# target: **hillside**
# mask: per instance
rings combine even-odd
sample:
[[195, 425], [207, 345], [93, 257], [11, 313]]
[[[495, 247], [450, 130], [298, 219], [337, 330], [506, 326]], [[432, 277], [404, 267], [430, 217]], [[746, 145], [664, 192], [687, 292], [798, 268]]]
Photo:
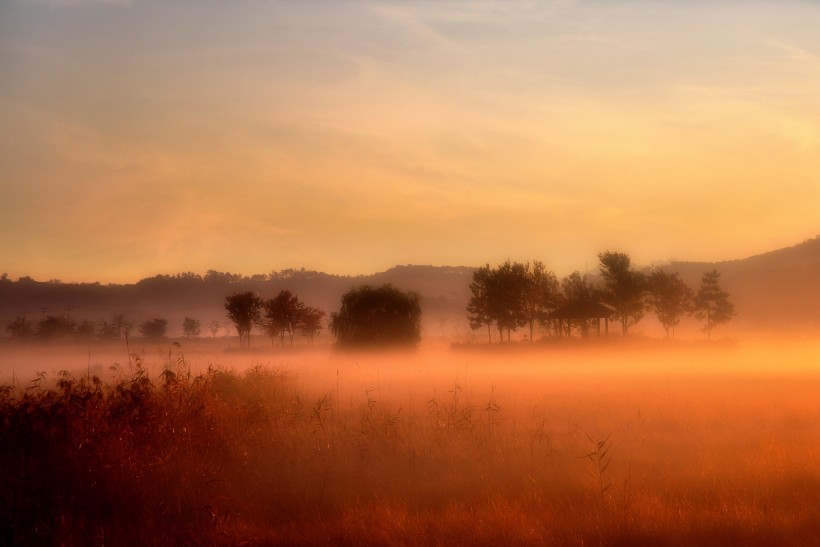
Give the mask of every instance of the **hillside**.
[[178, 334], [182, 320], [187, 315], [200, 319], [203, 327], [211, 320], [226, 322], [224, 306], [225, 297], [236, 292], [254, 291], [264, 298], [270, 298], [287, 288], [309, 305], [331, 312], [338, 309], [342, 294], [357, 285], [390, 283], [404, 290], [412, 290], [420, 295], [425, 322], [440, 325], [441, 317], [462, 316], [473, 269], [465, 267], [407, 266], [395, 266], [385, 272], [364, 276], [340, 276], [305, 270], [287, 270], [248, 277], [227, 273], [210, 271], [204, 276], [191, 273], [159, 275], [141, 280], [134, 284], [118, 284], [41, 282], [25, 277], [15, 281], [5, 278], [0, 280], [0, 336], [6, 335], [4, 326], [22, 314], [37, 322], [47, 315], [69, 315], [72, 320], [88, 320], [108, 319], [119, 313], [135, 324], [153, 317], [166, 317], [169, 321], [171, 335]]
[[743, 326], [778, 330], [784, 328], [804, 330], [814, 330], [820, 327], [820, 236], [794, 246], [738, 260], [715, 262], [673, 262], [663, 268], [672, 271], [677, 271], [690, 286], [697, 287], [702, 273], [713, 268], [721, 272], [721, 283], [730, 293], [738, 313], [736, 324]]
[[[178, 334], [182, 319], [187, 315], [198, 318], [204, 327], [211, 319], [227, 323], [223, 306], [225, 297], [235, 292], [254, 291], [264, 298], [270, 298], [283, 289], [289, 289], [310, 305], [332, 312], [338, 309], [341, 295], [352, 287], [364, 284], [378, 285], [390, 283], [401, 289], [416, 291], [421, 297], [426, 333], [449, 334], [466, 331], [465, 310], [473, 268], [420, 265], [402, 265], [372, 275], [342, 276], [306, 270], [287, 270], [249, 277], [212, 271], [203, 276], [191, 273], [159, 275], [131, 284], [120, 284], [40, 282], [29, 278], [0, 280], [0, 336], [5, 335], [5, 325], [23, 313], [36, 322], [46, 315], [70, 315], [72, 320], [100, 320], [120, 313], [134, 323], [153, 317], [169, 318], [172, 335]], [[817, 330], [820, 326], [820, 236], [794, 246], [738, 260], [715, 262], [673, 262], [661, 267], [669, 271], [677, 271], [691, 287], [696, 288], [703, 272], [715, 268], [720, 271], [722, 284], [730, 293], [738, 313], [734, 326], [744, 328]]]

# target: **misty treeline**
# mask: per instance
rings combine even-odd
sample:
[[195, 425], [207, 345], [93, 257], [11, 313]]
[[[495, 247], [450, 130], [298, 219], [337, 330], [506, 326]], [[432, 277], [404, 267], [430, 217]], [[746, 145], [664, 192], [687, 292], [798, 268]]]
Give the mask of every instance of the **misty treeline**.
[[599, 279], [575, 271], [561, 280], [540, 261], [523, 263], [507, 261], [494, 268], [488, 264], [475, 271], [470, 286], [471, 295], [467, 306], [468, 318], [471, 328], [475, 330], [486, 327], [489, 343], [493, 341], [493, 327], [497, 330], [499, 341], [510, 340], [511, 332], [526, 326], [529, 332], [529, 340], [533, 340], [536, 326], [540, 326], [549, 336], [569, 338], [574, 330], [587, 337], [594, 328], [600, 334], [600, 319], [618, 321], [624, 336], [649, 312], [654, 313], [669, 338], [674, 338], [675, 328], [686, 315], [704, 322], [703, 329], [709, 339], [714, 328], [729, 321], [736, 315], [728, 294], [719, 284], [720, 273], [714, 269], [703, 273], [699, 289], [695, 292], [682, 281], [678, 274], [658, 268], [646, 273], [632, 268], [629, 254], [606, 251], [599, 254]]
[[[130, 325], [128, 336], [142, 336], [139, 327], [143, 321], [166, 317], [174, 317], [167, 325], [173, 336], [180, 334], [179, 312], [193, 312], [201, 318], [200, 334], [212, 337], [228, 335], [233, 329], [222, 308], [225, 296], [234, 293], [250, 292], [263, 295], [275, 295], [282, 290], [290, 290], [293, 294], [307, 295], [312, 306], [325, 310], [338, 309], [341, 296], [352, 287], [365, 285], [380, 286], [386, 284], [410, 288], [420, 294], [420, 305], [432, 316], [454, 317], [461, 314], [467, 297], [465, 289], [474, 268], [403, 265], [376, 274], [353, 276], [343, 276], [303, 269], [291, 269], [247, 276], [210, 270], [204, 276], [188, 272], [171, 275], [158, 275], [129, 284], [67, 283], [58, 280], [38, 281], [26, 276], [13, 281], [7, 274], [0, 275], [0, 335], [19, 340], [39, 340], [51, 339], [65, 341], [112, 340], [125, 337], [126, 329], [112, 329], [110, 325], [114, 316], [124, 316]], [[38, 322], [52, 316], [50, 323], [61, 323], [61, 327], [43, 331], [44, 336], [37, 336]], [[182, 334], [189, 337], [189, 332], [182, 326]], [[54, 337], [45, 333], [54, 332]]]
[[309, 345], [313, 345], [313, 340], [322, 328], [322, 323], [326, 313], [321, 309], [308, 306], [289, 290], [281, 290], [278, 295], [270, 299], [263, 299], [253, 292], [234, 293], [226, 298], [225, 306], [228, 316], [235, 325], [240, 341], [240, 347], [250, 347], [250, 332], [255, 327], [261, 327], [271, 339], [272, 344], [277, 337], [284, 346], [286, 335], [291, 345], [297, 330], [306, 337]]
[[[339, 348], [364, 347], [415, 346], [421, 339], [421, 311], [418, 294], [411, 292], [404, 292], [388, 284], [377, 287], [364, 285], [353, 288], [342, 296], [340, 310], [330, 315], [329, 328], [335, 337]], [[321, 331], [326, 313], [321, 309], [307, 305], [289, 290], [282, 290], [274, 298], [264, 299], [252, 292], [235, 293], [225, 298], [225, 308], [238, 333], [241, 347], [250, 347], [250, 335], [253, 327], [260, 327], [271, 339], [271, 344], [278, 337], [282, 346], [287, 338], [291, 346], [297, 330], [312, 345], [315, 336]]]
[[[108, 341], [126, 338], [134, 331], [135, 324], [120, 313], [108, 319], [93, 320], [85, 319], [77, 321], [71, 319], [68, 313], [64, 315], [44, 315], [41, 321], [31, 321], [25, 313], [18, 316], [5, 328], [11, 338], [17, 341], [73, 341], [86, 342], [92, 340]], [[156, 317], [139, 323], [137, 330], [143, 338], [156, 340], [166, 338], [169, 322], [164, 318]], [[199, 336], [201, 332], [201, 324], [199, 320], [186, 316], [181, 324], [184, 337]]]

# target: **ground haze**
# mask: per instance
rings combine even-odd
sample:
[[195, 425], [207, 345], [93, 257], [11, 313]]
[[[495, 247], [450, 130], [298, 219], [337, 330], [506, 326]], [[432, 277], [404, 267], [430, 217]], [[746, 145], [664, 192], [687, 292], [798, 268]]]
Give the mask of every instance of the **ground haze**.
[[[5, 435], [27, 450], [25, 463], [10, 448], [4, 449], [4, 491], [13, 493], [3, 510], [9, 541], [125, 541], [261, 543], [495, 544], [499, 543], [664, 545], [721, 544], [773, 545], [816, 544], [820, 539], [820, 407], [819, 344], [813, 340], [665, 344], [657, 342], [577, 344], [532, 348], [522, 344], [484, 350], [450, 350], [433, 344], [405, 353], [352, 353], [274, 348], [226, 352], [215, 340], [133, 346], [130, 358], [120, 345], [26, 349], [3, 346], [1, 376], [14, 390], [4, 399], [4, 412], [14, 425]], [[28, 431], [12, 398], [26, 397], [40, 406], [39, 426]], [[48, 399], [42, 392], [60, 379], [65, 380]], [[38, 450], [37, 439], [51, 441], [50, 448]], [[103, 385], [84, 388], [96, 374]], [[37, 371], [46, 373], [35, 389]]]

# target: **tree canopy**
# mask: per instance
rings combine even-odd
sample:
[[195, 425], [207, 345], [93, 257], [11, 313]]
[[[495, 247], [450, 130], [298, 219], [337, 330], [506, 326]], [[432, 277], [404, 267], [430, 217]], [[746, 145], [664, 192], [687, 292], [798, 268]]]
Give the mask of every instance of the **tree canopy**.
[[343, 348], [366, 347], [414, 347], [419, 343], [421, 336], [421, 311], [418, 294], [411, 292], [404, 292], [388, 284], [377, 287], [365, 285], [352, 289], [343, 295], [340, 311], [331, 315], [330, 329], [336, 337], [338, 347]]
[[631, 268], [631, 259], [627, 254], [610, 251], [606, 251], [598, 254], [601, 278], [604, 282], [604, 301], [615, 308], [614, 318], [621, 323], [623, 335], [627, 336], [629, 327], [641, 320], [645, 307], [644, 292], [646, 288], [645, 276]]
[[250, 332], [254, 324], [259, 321], [262, 304], [262, 300], [254, 293], [249, 291], [242, 293], [236, 293], [226, 298], [225, 308], [228, 312], [228, 316], [234, 324], [237, 330], [240, 340], [240, 346], [250, 347]]
[[160, 339], [164, 337], [166, 333], [168, 323], [167, 319], [161, 318], [153, 318], [155, 319], [148, 320], [140, 324], [139, 330], [143, 337], [154, 340]]
[[659, 269], [652, 272], [648, 278], [649, 306], [655, 313], [666, 333], [666, 337], [670, 338], [670, 330], [674, 340], [675, 329], [683, 316], [691, 312], [693, 295], [692, 291], [679, 277], [677, 273], [669, 273]]
[[711, 339], [711, 332], [714, 327], [728, 322], [736, 315], [733, 304], [729, 300], [729, 293], [722, 289], [719, 283], [720, 273], [714, 269], [703, 274], [700, 287], [694, 299], [695, 318], [706, 321], [703, 329], [707, 334], [707, 338]]
[[468, 319], [473, 330], [488, 326], [488, 338], [492, 343], [491, 325], [495, 324], [501, 341], [506, 330], [508, 342], [512, 331], [529, 324], [530, 340], [533, 339], [535, 322], [545, 322], [548, 312], [555, 308], [558, 298], [558, 282], [554, 274], [546, 268], [542, 262], [527, 263], [513, 262], [508, 260], [494, 269], [487, 265], [475, 271], [470, 287], [471, 297], [467, 305]]

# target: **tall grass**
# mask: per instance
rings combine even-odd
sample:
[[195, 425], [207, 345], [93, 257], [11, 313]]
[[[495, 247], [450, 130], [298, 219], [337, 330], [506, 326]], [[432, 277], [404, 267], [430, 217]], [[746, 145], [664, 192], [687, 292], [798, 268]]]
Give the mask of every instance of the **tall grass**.
[[180, 347], [172, 347], [156, 372], [135, 355], [127, 369], [116, 368], [103, 378], [86, 374], [37, 375], [27, 386], [2, 386], [0, 396], [0, 543], [9, 544], [478, 544], [631, 545], [820, 544], [820, 472], [815, 377], [791, 384], [780, 408], [765, 413], [758, 406], [766, 384], [679, 387], [665, 382], [600, 384], [588, 378], [564, 380], [520, 390], [472, 379], [470, 390], [458, 379], [446, 387], [418, 385], [403, 396], [377, 386], [339, 385], [339, 373], [308, 385], [292, 369], [255, 366], [241, 372], [212, 367], [202, 374], [191, 374]]

